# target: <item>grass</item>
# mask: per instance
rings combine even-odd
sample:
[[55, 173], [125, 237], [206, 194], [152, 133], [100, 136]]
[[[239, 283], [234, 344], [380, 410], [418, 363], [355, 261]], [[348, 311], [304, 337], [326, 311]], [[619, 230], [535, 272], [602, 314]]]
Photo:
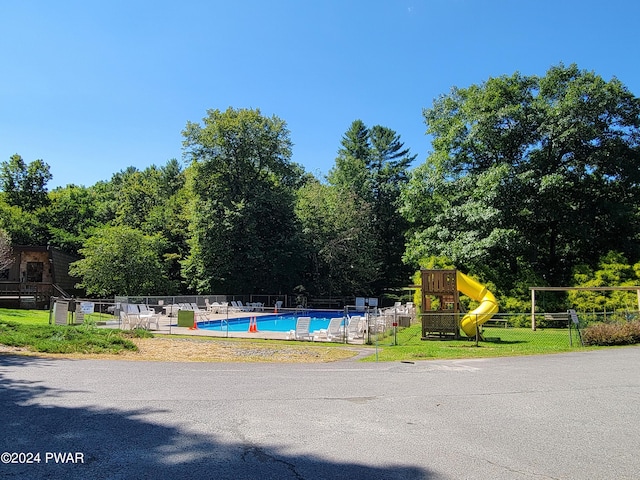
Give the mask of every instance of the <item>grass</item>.
[[[473, 339], [421, 341], [421, 326], [417, 324], [398, 331], [396, 345], [392, 345], [394, 337], [385, 337], [375, 345], [357, 346], [372, 352], [364, 361], [409, 361], [431, 359], [453, 359], [548, 354], [598, 348], [581, 346], [575, 337], [572, 347], [569, 342], [567, 329], [539, 329], [535, 332], [527, 328], [486, 328], [484, 332], [485, 340], [476, 345]], [[131, 338], [137, 336], [154, 336], [145, 331], [125, 331], [97, 328], [91, 325], [69, 326], [49, 326], [49, 311], [32, 310], [0, 309], [0, 344], [27, 348], [34, 351], [53, 353], [115, 353], [137, 349]], [[285, 342], [277, 340], [264, 340], [264, 344], [281, 345], [291, 343], [301, 348], [317, 349], [319, 345], [303, 342]], [[224, 338], [225, 342], [237, 342], [250, 348], [257, 340], [236, 339]], [[344, 348], [344, 345], [322, 343], [323, 348]], [[213, 343], [221, 340], [213, 338], [206, 338]]]
[[[534, 332], [528, 328], [485, 328], [484, 333], [485, 340], [479, 341], [477, 347], [474, 339], [446, 340], [421, 340], [421, 325], [417, 324], [398, 332], [397, 339], [397, 345], [393, 345], [394, 337], [386, 337], [378, 342], [377, 361], [406, 361], [432, 359], [450, 359], [529, 355], [569, 352], [579, 350], [583, 351], [588, 348], [580, 345], [578, 338], [574, 337], [572, 347], [570, 343], [567, 329], [539, 329]], [[376, 355], [365, 358], [365, 361], [376, 361]]]
[[0, 322], [9, 321], [18, 323], [22, 325], [49, 325], [49, 310], [34, 310], [12, 309], [0, 309]]
[[0, 344], [16, 347], [23, 347], [35, 352], [52, 353], [117, 353], [123, 350], [137, 350], [136, 345], [129, 339], [140, 336], [151, 336], [148, 332], [135, 330], [131, 332], [126, 332], [115, 330], [100, 329], [90, 324], [75, 326], [67, 326], [49, 325], [49, 311], [0, 309]]

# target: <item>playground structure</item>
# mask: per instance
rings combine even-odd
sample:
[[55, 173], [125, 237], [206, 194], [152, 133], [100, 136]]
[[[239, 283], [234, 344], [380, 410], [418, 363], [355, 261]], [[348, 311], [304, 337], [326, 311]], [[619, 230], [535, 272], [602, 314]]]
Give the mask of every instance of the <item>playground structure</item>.
[[[475, 337], [478, 332], [478, 328], [492, 317], [498, 310], [498, 304], [493, 294], [483, 285], [455, 269], [445, 270], [438, 270], [422, 269], [421, 273], [422, 321], [422, 339], [429, 339], [435, 336], [442, 338], [447, 336], [460, 337], [460, 329], [469, 337]], [[459, 292], [481, 303], [478, 307], [467, 313], [460, 320], [461, 309], [459, 299]]]

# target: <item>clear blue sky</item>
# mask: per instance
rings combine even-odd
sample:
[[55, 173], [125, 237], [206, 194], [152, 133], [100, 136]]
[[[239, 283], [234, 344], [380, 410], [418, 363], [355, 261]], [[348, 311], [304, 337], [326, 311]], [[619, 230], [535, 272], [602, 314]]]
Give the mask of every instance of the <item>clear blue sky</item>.
[[551, 65], [577, 63], [581, 69], [592, 70], [607, 80], [616, 75], [636, 96], [640, 95], [638, 26], [640, 3], [636, 0], [239, 0], [230, 1], [176, 0], [0, 0], [0, 162], [18, 152], [28, 163], [38, 158], [50, 165], [53, 178], [48, 188], [72, 183], [89, 186], [130, 166], [143, 169], [153, 164], [160, 166], [173, 157], [182, 161], [181, 133], [187, 121], [200, 122], [208, 109], [259, 108], [265, 116], [275, 115], [287, 122], [294, 145], [293, 160], [320, 177], [333, 166], [342, 136], [354, 119], [393, 128], [422, 163], [431, 148], [421, 113], [440, 95], [449, 92], [452, 86], [464, 87], [504, 74], [544, 75]]

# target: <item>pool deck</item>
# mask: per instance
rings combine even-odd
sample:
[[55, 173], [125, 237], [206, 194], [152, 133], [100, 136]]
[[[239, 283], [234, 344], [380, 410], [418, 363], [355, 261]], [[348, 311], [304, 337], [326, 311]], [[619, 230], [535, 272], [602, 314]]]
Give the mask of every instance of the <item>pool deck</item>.
[[[274, 340], [295, 340], [290, 337], [290, 332], [264, 331], [251, 332], [245, 331], [218, 331], [199, 328], [195, 329], [186, 327], [177, 327], [177, 317], [169, 317], [165, 315], [159, 315], [159, 329], [153, 328], [149, 330], [153, 333], [175, 335], [185, 335], [207, 337], [230, 338], [244, 338]], [[250, 312], [243, 311], [239, 312], [232, 312], [221, 314], [213, 313], [209, 312], [206, 319], [202, 319], [197, 322], [201, 324], [208, 322], [212, 323], [239, 318], [255, 317], [258, 319], [263, 316], [272, 316], [274, 312]], [[120, 328], [121, 324], [117, 318], [106, 322], [99, 326], [103, 328]], [[360, 344], [364, 343], [364, 339], [354, 339], [347, 342], [350, 344]], [[314, 342], [320, 342], [327, 341], [319, 336], [314, 336]]]

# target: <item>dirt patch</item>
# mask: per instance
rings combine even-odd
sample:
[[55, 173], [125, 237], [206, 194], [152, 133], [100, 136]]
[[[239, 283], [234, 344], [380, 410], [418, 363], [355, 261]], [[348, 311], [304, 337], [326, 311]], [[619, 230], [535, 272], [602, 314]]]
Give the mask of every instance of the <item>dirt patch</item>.
[[359, 352], [354, 349], [331, 346], [276, 344], [239, 341], [206, 340], [187, 338], [137, 338], [132, 340], [137, 346], [139, 351], [123, 351], [118, 354], [55, 354], [30, 352], [22, 348], [0, 346], [0, 352], [17, 353], [55, 358], [131, 360], [136, 361], [210, 362], [264, 362], [287, 363], [319, 363], [330, 362], [354, 358]]

